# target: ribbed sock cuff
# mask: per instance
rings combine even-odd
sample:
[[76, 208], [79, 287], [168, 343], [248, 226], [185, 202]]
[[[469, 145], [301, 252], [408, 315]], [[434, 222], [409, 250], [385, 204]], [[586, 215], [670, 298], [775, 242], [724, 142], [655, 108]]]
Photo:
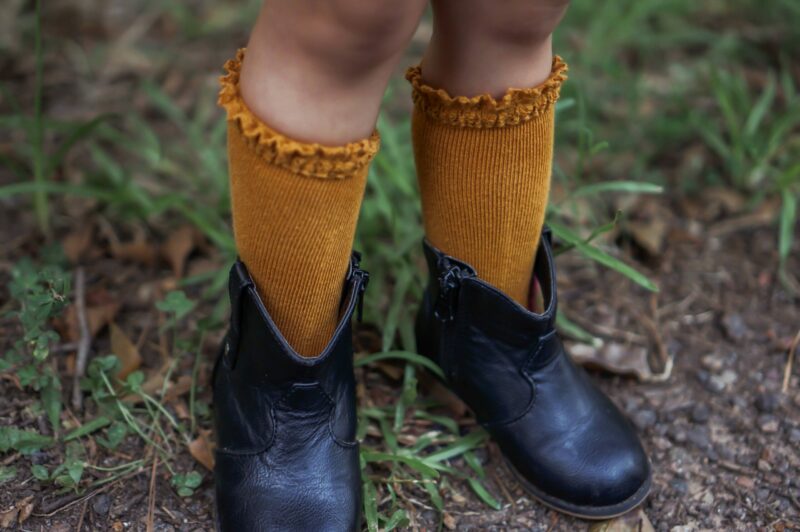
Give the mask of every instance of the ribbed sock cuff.
[[240, 49], [235, 58], [225, 62], [226, 75], [220, 77], [221, 88], [218, 100], [219, 105], [225, 109], [229, 121], [235, 122], [249, 146], [268, 162], [297, 174], [308, 177], [327, 178], [347, 178], [360, 173], [365, 169], [378, 151], [380, 141], [377, 130], [368, 138], [341, 146], [326, 146], [316, 143], [306, 143], [293, 140], [272, 129], [253, 114], [242, 99], [239, 83], [242, 61], [246, 49]]
[[558, 56], [554, 56], [552, 64], [551, 73], [543, 83], [533, 88], [511, 88], [498, 100], [487, 94], [472, 97], [452, 96], [442, 89], [436, 89], [424, 83], [421, 66], [409, 68], [405, 77], [411, 84], [413, 89], [412, 98], [417, 109], [436, 122], [455, 127], [478, 128], [497, 128], [522, 124], [546, 112], [558, 99], [562, 83], [566, 80], [567, 64]]

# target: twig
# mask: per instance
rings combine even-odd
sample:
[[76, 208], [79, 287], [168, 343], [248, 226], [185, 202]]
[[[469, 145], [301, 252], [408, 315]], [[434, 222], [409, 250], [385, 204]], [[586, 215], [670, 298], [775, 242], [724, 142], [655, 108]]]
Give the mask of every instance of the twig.
[[794, 356], [800, 342], [800, 330], [798, 330], [789, 348], [787, 356], [787, 361], [784, 370], [784, 375], [782, 389], [782, 393], [787, 393], [791, 376]]
[[149, 487], [148, 504], [148, 511], [146, 525], [146, 532], [154, 532], [154, 513], [155, 505], [156, 483], [156, 478], [158, 462], [158, 456], [154, 452], [153, 458], [153, 462], [151, 470], [151, 475]]
[[83, 526], [83, 522], [85, 517], [88, 505], [89, 499], [85, 499], [83, 504], [78, 523], [76, 529], [77, 532], [81, 532]]
[[83, 267], [79, 266], [76, 270], [75, 275], [75, 296], [76, 312], [78, 320], [80, 335], [76, 360], [76, 364], [73, 379], [72, 402], [74, 410], [81, 411], [83, 395], [80, 387], [80, 380], [85, 374], [88, 356], [91, 345], [91, 333], [89, 326], [86, 312], [85, 295], [85, 273]]
[[497, 469], [493, 468], [490, 473], [495, 483], [500, 489], [506, 499], [509, 503], [512, 508], [516, 509], [516, 502], [511, 495], [507, 487], [503, 481], [497, 473]]
[[51, 517], [68, 508], [85, 500], [87, 500], [117, 484], [118, 483], [136, 476], [142, 473], [145, 469], [139, 468], [99, 487], [90, 493], [77, 497], [73, 495], [68, 496], [65, 503], [63, 500], [57, 501], [55, 505], [49, 505], [43, 509], [41, 513], [32, 513], [37, 517]]

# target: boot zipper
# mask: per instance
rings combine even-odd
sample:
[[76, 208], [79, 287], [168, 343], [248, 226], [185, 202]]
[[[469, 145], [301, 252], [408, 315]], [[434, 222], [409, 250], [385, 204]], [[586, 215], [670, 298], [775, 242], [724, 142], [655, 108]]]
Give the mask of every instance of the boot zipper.
[[370, 277], [368, 272], [359, 268], [358, 259], [361, 259], [359, 254], [356, 261], [354, 261], [352, 275], [359, 280], [358, 286], [357, 301], [357, 318], [358, 322], [362, 322], [363, 316], [363, 304], [364, 296]]
[[441, 321], [445, 322], [452, 321], [455, 316], [455, 308], [458, 294], [458, 290], [462, 279], [473, 276], [472, 272], [467, 269], [463, 269], [444, 258], [440, 263], [441, 274], [438, 279], [439, 287], [438, 298], [434, 310], [435, 317]]

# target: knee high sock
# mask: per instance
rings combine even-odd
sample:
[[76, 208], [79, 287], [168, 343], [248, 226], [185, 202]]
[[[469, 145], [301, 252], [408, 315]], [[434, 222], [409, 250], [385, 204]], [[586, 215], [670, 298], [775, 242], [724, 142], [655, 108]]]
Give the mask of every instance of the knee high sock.
[[555, 56], [551, 73], [547, 80], [535, 88], [511, 89], [498, 101], [488, 95], [472, 97], [451, 96], [445, 91], [424, 84], [424, 66], [409, 69], [407, 76], [413, 87], [414, 110], [412, 120], [412, 137], [427, 237], [434, 246], [474, 267], [479, 276], [527, 308], [534, 259], [544, 221], [550, 185], [554, 134], [554, 108], [566, 70], [566, 64]]
[[323, 350], [331, 338], [339, 319], [339, 307], [369, 165], [380, 144], [377, 133], [364, 140], [337, 147], [294, 141], [273, 130], [253, 115], [242, 100], [239, 88], [239, 76], [243, 51], [235, 59], [226, 63], [227, 75], [221, 78], [220, 105], [226, 110], [228, 119], [228, 150], [234, 232], [238, 253], [246, 266], [270, 315], [289, 344], [302, 356], [315, 356]]

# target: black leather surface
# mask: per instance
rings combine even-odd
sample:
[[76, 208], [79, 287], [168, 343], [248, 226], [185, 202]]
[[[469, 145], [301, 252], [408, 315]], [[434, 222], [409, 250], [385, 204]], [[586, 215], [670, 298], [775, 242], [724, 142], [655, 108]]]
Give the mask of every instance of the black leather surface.
[[[553, 506], [578, 514], [616, 513], [641, 501], [649, 485], [650, 465], [634, 429], [608, 398], [598, 390], [584, 371], [575, 365], [565, 352], [555, 329], [557, 305], [555, 277], [549, 239], [543, 237], [533, 272], [542, 288], [546, 309], [542, 314], [532, 313], [480, 278], [469, 266], [440, 252], [425, 241], [424, 247], [431, 275], [417, 321], [418, 350], [439, 364], [447, 377], [447, 383], [475, 413], [477, 418], [499, 445], [503, 453], [535, 494]], [[442, 279], [454, 268], [457, 272], [456, 288], [447, 290]], [[449, 314], [441, 310], [449, 305]]]
[[260, 531], [264, 530], [299, 531], [358, 531], [360, 524], [361, 492], [358, 445], [355, 440], [356, 418], [350, 320], [362, 294], [366, 282], [355, 255], [343, 289], [342, 316], [334, 337], [326, 349], [316, 358], [303, 358], [296, 354], [281, 335], [258, 297], [244, 264], [237, 262], [232, 269], [229, 284], [232, 307], [231, 326], [214, 372], [214, 404], [218, 443], [215, 470], [218, 525], [222, 531]]

